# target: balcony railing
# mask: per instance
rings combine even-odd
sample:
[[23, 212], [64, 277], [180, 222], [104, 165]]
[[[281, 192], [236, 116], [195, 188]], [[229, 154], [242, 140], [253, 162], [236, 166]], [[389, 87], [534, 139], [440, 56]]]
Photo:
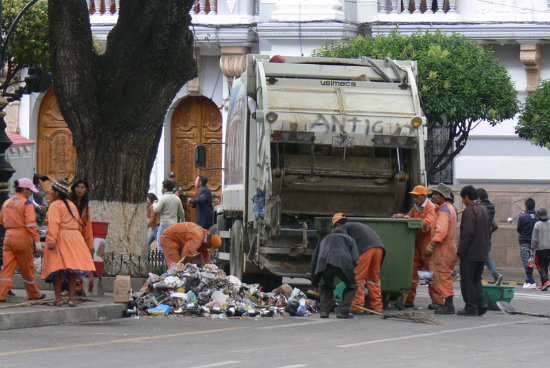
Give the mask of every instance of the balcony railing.
[[[87, 0], [87, 4], [90, 15], [117, 15], [119, 10], [119, 4], [120, 0]], [[192, 14], [198, 14], [202, 15], [207, 14], [213, 15], [217, 14], [217, 0], [196, 0], [194, 5], [191, 11]]]
[[379, 10], [379, 14], [433, 14], [456, 13], [456, 0], [378, 0]]

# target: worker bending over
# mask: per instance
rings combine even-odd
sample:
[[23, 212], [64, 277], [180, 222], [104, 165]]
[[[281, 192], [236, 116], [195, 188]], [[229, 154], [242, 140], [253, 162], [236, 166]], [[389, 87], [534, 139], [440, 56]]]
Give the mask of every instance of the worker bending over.
[[351, 304], [357, 288], [355, 281], [354, 267], [356, 266], [359, 255], [355, 241], [349, 236], [344, 234], [342, 230], [336, 229], [333, 233], [328, 235], [323, 238], [317, 247], [313, 256], [311, 265], [312, 285], [315, 288], [320, 286], [320, 318], [328, 318], [333, 308], [333, 290], [342, 280], [345, 284], [337, 318], [354, 318], [349, 312]]
[[[365, 279], [367, 282], [368, 296], [371, 309], [378, 312], [382, 312], [383, 306], [380, 276], [380, 268], [385, 255], [384, 245], [377, 233], [372, 228], [365, 224], [356, 222], [349, 222], [347, 218], [342, 213], [338, 213], [333, 216], [332, 222], [334, 229], [339, 228], [354, 239], [357, 245], [359, 257], [355, 270], [355, 279], [358, 286], [353, 302], [354, 305], [361, 306], [365, 306], [365, 292], [364, 287]], [[352, 305], [351, 311], [356, 314], [364, 314], [363, 310]]]
[[162, 233], [161, 240], [168, 268], [186, 256], [193, 256], [198, 251], [203, 257], [205, 263], [210, 263], [210, 253], [221, 246], [221, 239], [218, 234], [214, 234], [212, 229], [209, 231], [194, 223], [190, 222], [182, 222], [170, 226]]

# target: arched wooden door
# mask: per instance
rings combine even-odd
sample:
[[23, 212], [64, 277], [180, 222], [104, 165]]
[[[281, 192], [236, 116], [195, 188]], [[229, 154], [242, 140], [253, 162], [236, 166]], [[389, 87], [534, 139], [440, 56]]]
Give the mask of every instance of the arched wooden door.
[[[56, 97], [51, 87], [44, 97], [40, 107], [38, 120], [37, 135], [37, 172], [48, 176], [52, 181], [58, 178], [66, 177], [72, 182], [74, 177], [76, 158], [76, 151], [72, 143], [72, 134], [67, 125], [59, 109]], [[43, 188], [48, 198], [50, 198], [51, 186], [51, 182], [43, 182]]]
[[[221, 202], [221, 170], [199, 170], [194, 167], [194, 150], [197, 145], [207, 142], [212, 143], [220, 143], [222, 138], [222, 117], [218, 107], [209, 99], [205, 97], [190, 97], [181, 101], [174, 111], [171, 124], [171, 170], [175, 172], [177, 181], [181, 183], [189, 198], [196, 198], [197, 190], [194, 186], [194, 181], [198, 174], [202, 174], [208, 177], [208, 187], [212, 191], [214, 206]], [[208, 145], [207, 168], [221, 167], [222, 149], [220, 144]], [[195, 221], [195, 210], [185, 202], [186, 221]]]

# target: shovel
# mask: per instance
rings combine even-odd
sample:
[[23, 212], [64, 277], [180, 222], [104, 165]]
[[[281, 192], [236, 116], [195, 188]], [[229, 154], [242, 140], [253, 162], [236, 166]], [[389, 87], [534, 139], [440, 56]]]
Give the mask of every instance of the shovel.
[[526, 315], [530, 316], [546, 318], [550, 318], [550, 315], [546, 314], [541, 314], [529, 312], [525, 312], [517, 311], [510, 303], [503, 301], [497, 301], [496, 303], [498, 307], [502, 312], [513, 315]]

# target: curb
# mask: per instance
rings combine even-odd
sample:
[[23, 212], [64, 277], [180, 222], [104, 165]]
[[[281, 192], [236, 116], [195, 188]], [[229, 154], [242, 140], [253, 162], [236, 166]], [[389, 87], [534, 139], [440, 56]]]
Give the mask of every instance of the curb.
[[[1, 303], [6, 305], [0, 311], [0, 330], [28, 328], [79, 322], [90, 322], [107, 320], [112, 319], [123, 318], [127, 307], [127, 303], [115, 303], [111, 302], [113, 296], [107, 296], [98, 300], [89, 299], [89, 301], [82, 302], [73, 308], [66, 305], [59, 307], [53, 307], [45, 305], [30, 305], [26, 306], [16, 305], [10, 307], [10, 303]], [[26, 296], [24, 290], [16, 290], [17, 293]], [[22, 297], [15, 298], [23, 302], [27, 302], [26, 298]], [[13, 299], [12, 303], [18, 304], [20, 302]]]

